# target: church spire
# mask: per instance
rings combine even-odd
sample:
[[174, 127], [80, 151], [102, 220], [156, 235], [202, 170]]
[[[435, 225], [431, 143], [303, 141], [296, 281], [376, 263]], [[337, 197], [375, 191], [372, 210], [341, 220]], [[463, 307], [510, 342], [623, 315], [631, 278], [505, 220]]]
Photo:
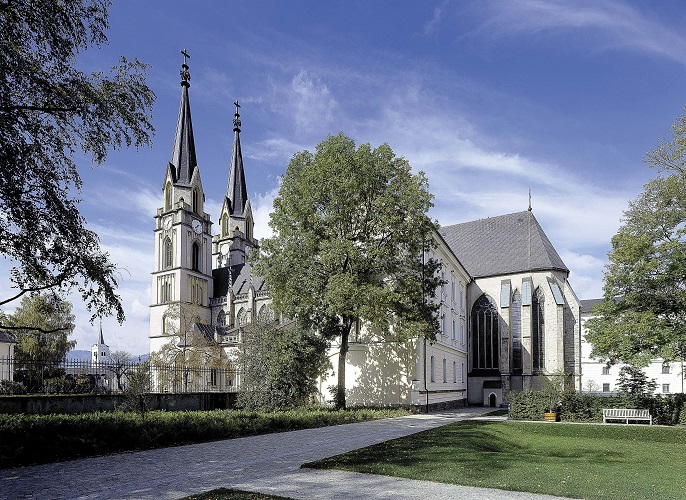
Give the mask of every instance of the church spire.
[[190, 57], [184, 48], [181, 52], [185, 58], [180, 72], [181, 80], [182, 92], [172, 156], [170, 162], [174, 169], [176, 178], [174, 182], [184, 185], [189, 185], [193, 175], [193, 171], [197, 166], [190, 107], [188, 92], [190, 78], [189, 67], [186, 60]]
[[245, 216], [245, 207], [248, 200], [241, 148], [240, 139], [241, 124], [239, 110], [240, 106], [237, 100], [234, 103], [236, 110], [234, 115], [233, 124], [234, 137], [228, 184], [227, 188], [226, 197], [229, 203], [230, 215]]
[[102, 328], [102, 322], [100, 322], [100, 327], [99, 340], [99, 344], [101, 345], [105, 344], [104, 341], [103, 333]]

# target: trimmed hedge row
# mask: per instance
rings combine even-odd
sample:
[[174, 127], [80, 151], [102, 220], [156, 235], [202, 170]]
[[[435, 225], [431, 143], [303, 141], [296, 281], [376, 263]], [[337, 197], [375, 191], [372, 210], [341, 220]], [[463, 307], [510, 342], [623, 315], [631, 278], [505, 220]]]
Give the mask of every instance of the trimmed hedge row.
[[50, 462], [116, 452], [149, 449], [285, 431], [319, 427], [406, 415], [410, 412], [402, 408], [354, 408], [346, 410], [336, 410], [320, 406], [270, 413], [230, 410], [165, 412], [161, 411], [149, 411], [144, 419], [132, 412], [105, 412], [71, 415], [64, 414], [42, 415], [0, 415], [0, 468]]
[[[572, 391], [568, 391], [562, 394], [558, 411], [558, 416], [561, 421], [580, 422], [595, 422], [602, 423], [602, 408], [632, 408], [649, 409], [653, 419], [653, 424], [668, 425], [686, 424], [686, 412], [681, 412], [686, 398], [684, 394], [645, 396], [637, 396], [621, 395], [609, 397], [588, 395]], [[547, 399], [541, 391], [528, 391], [516, 392], [510, 392], [510, 418], [521, 420], [544, 420], [544, 411], [547, 411]]]

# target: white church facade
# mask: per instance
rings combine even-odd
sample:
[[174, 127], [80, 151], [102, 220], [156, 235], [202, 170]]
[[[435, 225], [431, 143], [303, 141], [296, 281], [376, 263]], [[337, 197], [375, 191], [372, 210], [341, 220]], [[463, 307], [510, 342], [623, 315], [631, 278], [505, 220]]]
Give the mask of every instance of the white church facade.
[[[546, 375], [564, 371], [573, 375], [574, 385], [580, 389], [581, 344], [580, 305], [568, 281], [569, 272], [530, 210], [446, 227], [434, 234], [437, 244], [434, 257], [443, 263], [442, 276], [445, 283], [435, 294], [440, 306], [441, 335], [434, 342], [417, 339], [402, 343], [387, 340], [361, 325], [351, 337], [346, 374], [348, 404], [393, 404], [410, 406], [445, 407], [479, 404], [495, 406], [507, 403], [509, 391], [541, 387]], [[213, 235], [211, 215], [204, 212], [205, 198], [196, 157], [190, 109], [188, 67], [184, 62], [181, 81], [182, 93], [172, 157], [164, 173], [161, 204], [155, 216], [154, 242], [155, 248], [150, 315], [150, 351], [154, 354], [170, 341], [184, 343], [188, 329], [218, 344], [228, 354], [240, 343], [242, 327], [251, 322], [278, 320], [271, 308], [267, 285], [261, 277], [252, 274], [247, 254], [260, 248], [253, 234], [254, 221], [247, 191], [240, 141], [241, 123], [237, 101], [233, 124], [234, 137], [226, 193], [219, 216], [218, 233]], [[330, 387], [336, 384], [335, 372], [320, 380], [318, 400], [331, 400]], [[335, 356], [337, 347], [334, 343], [330, 355]]]

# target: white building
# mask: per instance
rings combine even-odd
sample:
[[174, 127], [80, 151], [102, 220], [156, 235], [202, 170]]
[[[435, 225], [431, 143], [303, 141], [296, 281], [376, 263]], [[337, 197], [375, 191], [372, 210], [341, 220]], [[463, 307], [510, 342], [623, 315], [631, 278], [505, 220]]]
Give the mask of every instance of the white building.
[[91, 350], [91, 360], [93, 364], [104, 364], [109, 362], [110, 356], [110, 350], [109, 345], [105, 344], [102, 330], [102, 324], [100, 324], [100, 329], [99, 333], [98, 342], [92, 345]]
[[13, 371], [14, 349], [15, 345], [18, 343], [16, 339], [6, 331], [0, 330], [0, 380], [4, 380], [13, 381]]
[[[592, 307], [603, 300], [601, 299], [581, 300], [581, 320], [583, 333], [581, 342], [582, 358], [582, 387], [585, 392], [606, 395], [613, 395], [617, 393], [617, 385], [620, 369], [626, 365], [620, 364], [609, 366], [604, 362], [591, 356], [592, 345], [585, 340], [586, 329], [584, 323], [593, 316]], [[649, 380], [654, 379], [657, 384], [655, 393], [665, 395], [675, 393], [684, 393], [684, 368], [683, 361], [668, 361], [658, 358], [651, 361], [649, 365], [642, 369]]]

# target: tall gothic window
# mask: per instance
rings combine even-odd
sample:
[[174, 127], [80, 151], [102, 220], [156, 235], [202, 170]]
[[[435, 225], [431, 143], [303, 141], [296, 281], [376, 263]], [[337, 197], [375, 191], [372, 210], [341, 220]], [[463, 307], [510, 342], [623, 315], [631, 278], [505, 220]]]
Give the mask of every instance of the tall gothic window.
[[265, 304], [260, 307], [257, 318], [260, 323], [269, 323], [274, 320], [274, 316], [273, 312], [269, 306]]
[[229, 233], [229, 218], [227, 214], [226, 213], [222, 216], [221, 225], [221, 236], [223, 237], [228, 235]]
[[193, 242], [192, 247], [192, 270], [197, 271], [199, 271], [200, 267], [200, 251], [199, 246], [197, 242]]
[[169, 237], [165, 237], [163, 244], [163, 259], [165, 269], [169, 268], [173, 266], [173, 252], [171, 239]]
[[472, 343], [473, 369], [499, 369], [499, 318], [497, 310], [492, 301], [484, 294], [477, 300], [472, 309], [471, 317], [472, 323]]
[[220, 311], [217, 317], [217, 325], [220, 326], [225, 326], [226, 324], [226, 316], [224, 310]]
[[519, 291], [515, 291], [512, 298], [511, 309], [511, 314], [512, 350], [512, 367], [513, 371], [521, 372], [522, 368], [522, 346], [521, 323], [521, 296]]
[[165, 211], [168, 211], [172, 209], [172, 188], [171, 183], [167, 183], [165, 187], [164, 193], [165, 199], [165, 203], [164, 207]]
[[539, 287], [532, 298], [532, 306], [531, 310], [532, 318], [532, 364], [533, 370], [543, 370], [545, 367], [545, 333], [544, 310], [544, 295]]
[[198, 190], [194, 188], [192, 192], [192, 211], [196, 213], [199, 213], [199, 195]]
[[246, 217], [246, 238], [251, 241], [253, 236], [252, 237], [253, 222], [251, 218], [250, 217]]

